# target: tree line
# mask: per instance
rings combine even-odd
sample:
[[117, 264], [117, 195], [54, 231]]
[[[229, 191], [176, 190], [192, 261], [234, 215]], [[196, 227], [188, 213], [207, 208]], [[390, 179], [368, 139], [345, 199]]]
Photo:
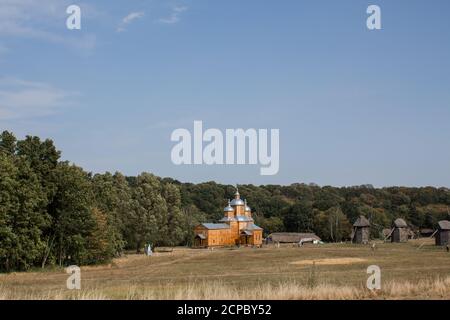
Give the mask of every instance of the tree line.
[[[127, 250], [141, 251], [145, 244], [151, 243], [154, 247], [163, 246], [191, 245], [193, 241], [193, 228], [201, 222], [213, 222], [223, 217], [223, 208], [235, 192], [234, 186], [218, 184], [214, 182], [195, 184], [182, 182], [169, 178], [161, 178], [149, 173], [143, 173], [134, 177], [128, 177], [118, 173], [92, 174], [75, 165], [60, 159], [61, 154], [50, 139], [43, 140], [35, 136], [28, 136], [19, 141], [11, 132], [5, 131], [0, 134], [0, 271], [26, 270], [35, 267], [79, 265], [103, 263], [121, 255]], [[438, 220], [449, 218], [450, 190], [446, 188], [409, 188], [405, 187], [375, 188], [369, 185], [339, 188], [328, 186], [323, 187], [298, 183], [287, 186], [273, 185], [258, 186], [252, 185], [239, 185], [240, 192], [252, 208], [255, 222], [264, 228], [265, 235], [275, 232], [314, 232], [326, 241], [343, 241], [350, 237], [352, 223], [360, 214], [368, 217], [375, 227], [371, 230], [374, 237], [378, 237], [380, 229], [390, 226], [393, 219], [400, 217], [405, 218], [413, 229], [434, 228]]]

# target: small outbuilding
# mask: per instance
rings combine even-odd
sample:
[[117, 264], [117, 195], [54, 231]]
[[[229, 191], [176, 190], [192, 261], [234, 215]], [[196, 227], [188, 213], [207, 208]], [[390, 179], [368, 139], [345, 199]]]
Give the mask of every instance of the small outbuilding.
[[445, 246], [450, 244], [450, 221], [446, 220], [443, 220], [438, 223], [438, 229], [435, 237], [436, 243], [436, 245], [441, 246]]
[[369, 242], [370, 238], [370, 224], [369, 220], [365, 217], [360, 215], [353, 225], [353, 230], [351, 238], [353, 243], [363, 244], [367, 244]]
[[391, 242], [398, 242], [396, 243], [403, 242], [407, 242], [409, 237], [409, 231], [408, 226], [404, 219], [400, 218], [397, 218], [393, 223], [393, 229], [391, 237]]

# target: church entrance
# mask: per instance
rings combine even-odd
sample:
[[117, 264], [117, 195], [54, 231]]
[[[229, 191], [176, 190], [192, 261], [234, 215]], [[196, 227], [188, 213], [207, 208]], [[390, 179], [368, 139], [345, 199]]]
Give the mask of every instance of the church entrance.
[[252, 243], [251, 239], [252, 235], [249, 231], [245, 231], [240, 234], [240, 244], [243, 245], [248, 245]]
[[206, 237], [201, 234], [200, 234], [196, 236], [194, 240], [194, 247], [206, 247], [207, 245], [207, 241]]

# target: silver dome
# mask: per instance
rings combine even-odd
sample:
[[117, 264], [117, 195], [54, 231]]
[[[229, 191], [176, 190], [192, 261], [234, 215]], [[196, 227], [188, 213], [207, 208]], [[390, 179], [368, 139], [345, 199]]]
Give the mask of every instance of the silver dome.
[[234, 209], [230, 206], [228, 206], [224, 208], [224, 212], [234, 212]]
[[251, 208], [247, 205], [247, 200], [245, 200], [245, 212], [251, 212]]
[[238, 188], [236, 185], [236, 190], [235, 197], [231, 202], [231, 206], [242, 206], [244, 205], [244, 201], [240, 198], [240, 194], [239, 193]]
[[231, 206], [242, 206], [244, 205], [244, 201], [241, 199], [233, 199], [231, 202]]
[[234, 209], [231, 207], [230, 200], [228, 200], [228, 206], [224, 208], [224, 212], [234, 212]]

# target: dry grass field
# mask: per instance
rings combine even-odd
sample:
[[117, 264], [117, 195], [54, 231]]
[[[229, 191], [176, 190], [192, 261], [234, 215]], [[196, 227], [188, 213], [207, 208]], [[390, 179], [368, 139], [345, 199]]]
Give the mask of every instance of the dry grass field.
[[[63, 269], [57, 269], [23, 273], [0, 274], [0, 299], [207, 299], [426, 299], [450, 299], [450, 254], [443, 248], [437, 247], [429, 240], [415, 240], [404, 244], [378, 243], [375, 251], [369, 246], [345, 244], [330, 244], [315, 246], [294, 247], [290, 246], [275, 247], [230, 249], [200, 250], [177, 248], [171, 253], [158, 253], [151, 257], [131, 254], [105, 266], [81, 267], [81, 290], [66, 290], [66, 280], [68, 276]], [[366, 269], [369, 265], [378, 265], [382, 272], [382, 290], [373, 293], [364, 287], [367, 279]]]

